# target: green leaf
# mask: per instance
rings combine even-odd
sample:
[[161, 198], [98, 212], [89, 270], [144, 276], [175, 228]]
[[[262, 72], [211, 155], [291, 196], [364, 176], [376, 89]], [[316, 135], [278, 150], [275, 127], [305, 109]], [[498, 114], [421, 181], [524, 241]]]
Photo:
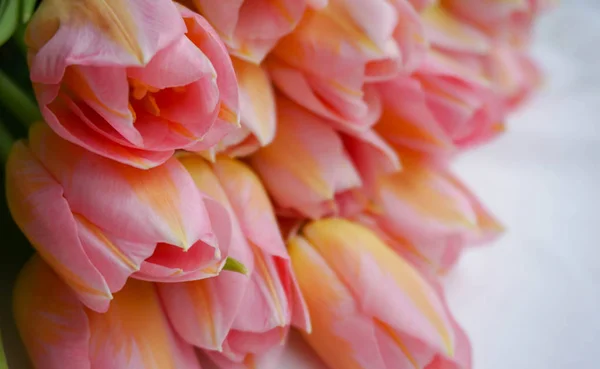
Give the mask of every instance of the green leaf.
[[231, 257], [227, 257], [226, 262], [223, 268], [223, 270], [235, 272], [243, 274], [247, 276], [248, 275], [248, 271], [244, 264], [237, 260]]
[[0, 46], [2, 45], [11, 37], [19, 23], [20, 18], [19, 9], [19, 0], [0, 0]]
[[36, 4], [37, 0], [21, 0], [22, 5], [21, 10], [21, 22], [23, 23], [27, 23], [31, 17], [35, 9]]

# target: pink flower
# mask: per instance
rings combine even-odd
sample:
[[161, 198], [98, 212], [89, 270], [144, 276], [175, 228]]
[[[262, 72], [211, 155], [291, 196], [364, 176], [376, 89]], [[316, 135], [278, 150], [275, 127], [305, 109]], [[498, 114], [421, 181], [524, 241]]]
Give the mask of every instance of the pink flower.
[[289, 100], [280, 97], [277, 101], [278, 130], [274, 141], [250, 157], [250, 162], [261, 177], [278, 207], [278, 213], [287, 216], [317, 218], [334, 214], [344, 214], [347, 207], [355, 208], [358, 200], [356, 190], [364, 184], [361, 174], [368, 182], [375, 172], [394, 171], [400, 167], [394, 152], [371, 130], [365, 131], [350, 129], [346, 125], [323, 119]]
[[454, 176], [449, 172], [444, 163], [431, 160], [406, 152], [400, 152], [403, 166], [402, 171], [389, 175], [380, 176], [375, 187], [372, 205], [367, 211], [356, 217], [357, 221], [368, 227], [404, 258], [417, 266], [420, 270], [435, 273], [446, 273], [455, 263], [464, 247], [491, 241], [501, 233], [503, 228], [468, 189]]
[[200, 16], [167, 0], [64, 1], [48, 0], [42, 4], [30, 23], [27, 33], [27, 43], [29, 47], [30, 74], [42, 114], [51, 127], [62, 137], [95, 153], [140, 168], [149, 168], [165, 162], [176, 149], [189, 148], [196, 150], [207, 150], [238, 126], [238, 93], [234, 72], [225, 47], [209, 24]]
[[289, 33], [294, 29], [309, 6], [322, 7], [326, 4], [327, 0], [277, 0], [273, 1], [233, 0], [222, 0], [218, 1], [206, 0], [188, 0], [182, 2], [201, 13], [215, 28], [220, 36], [224, 41], [232, 55], [256, 64], [260, 63], [267, 54], [275, 45], [279, 39]]
[[[523, 45], [516, 45], [511, 41], [491, 37], [472, 24], [466, 23], [443, 8], [434, 6], [429, 8], [423, 15], [423, 20], [432, 46], [435, 50], [465, 67], [462, 73], [465, 79], [479, 76], [488, 80], [492, 91], [497, 95], [496, 99], [502, 102], [508, 109], [513, 109], [522, 104], [540, 84], [541, 74], [524, 50]], [[508, 8], [509, 4], [489, 3], [488, 7], [503, 6]]]
[[147, 368], [200, 369], [194, 350], [175, 335], [163, 313], [155, 288], [151, 283], [135, 280], [129, 280], [123, 289], [117, 294], [108, 311], [104, 313], [99, 313], [87, 308], [78, 300], [77, 296], [39, 256], [35, 255], [22, 270], [16, 284], [14, 292], [13, 308], [16, 325], [34, 366], [39, 369], [84, 368], [146, 369]]
[[288, 242], [294, 270], [311, 313], [313, 332], [302, 336], [331, 369], [377, 369], [418, 368], [470, 368], [470, 349], [467, 339], [452, 318], [439, 291], [406, 262], [365, 227], [342, 219], [327, 219], [308, 223], [299, 234]]
[[121, 289], [129, 276], [152, 281], [178, 281], [193, 280], [217, 275], [223, 266], [229, 244], [230, 220], [224, 208], [198, 190], [191, 176], [175, 157], [160, 166], [147, 170], [138, 169], [101, 157], [60, 138], [46, 125], [36, 124], [31, 128], [28, 142], [20, 141], [14, 145], [6, 167], [6, 181], [8, 205], [15, 221], [41, 256], [76, 293], [86, 306], [98, 312], [107, 311], [113, 293]]
[[[276, 86], [294, 101], [317, 114], [330, 119], [364, 127], [373, 124], [379, 114], [379, 105], [374, 90], [364, 88], [365, 83], [387, 79], [401, 71], [402, 62], [410, 63], [410, 51], [399, 47], [394, 38], [399, 18], [407, 18], [405, 35], [414, 33], [412, 22], [419, 22], [416, 14], [404, 0], [393, 0], [397, 7], [387, 0], [330, 0], [325, 8], [318, 10], [308, 10], [294, 31], [279, 42], [268, 59], [266, 64]], [[413, 11], [411, 15], [398, 13], [398, 9]], [[408, 37], [411, 41], [420, 39]]]
[[454, 0], [443, 0], [441, 5], [459, 18], [461, 22], [469, 23], [496, 39], [517, 44], [527, 43], [532, 30], [534, 21], [539, 14], [553, 6], [558, 2], [555, 0], [525, 0], [503, 1]]
[[222, 368], [274, 368], [291, 325], [310, 331], [310, 323], [306, 307], [291, 269], [289, 258], [267, 195], [258, 178], [246, 165], [232, 159], [218, 158], [212, 166], [197, 155], [186, 155], [180, 159], [201, 189], [227, 208], [233, 220], [229, 255], [244, 264], [248, 270], [248, 277], [237, 273], [223, 272], [218, 277], [184, 283], [172, 283], [159, 284], [159, 291], [168, 315], [178, 333], [189, 343], [207, 350], [207, 355]]
[[487, 79], [471, 71], [456, 61], [440, 53], [430, 51], [425, 61], [412, 76], [400, 76], [391, 81], [379, 84], [378, 87], [383, 104], [383, 114], [374, 129], [393, 144], [434, 154], [450, 154], [460, 149], [468, 148], [487, 141], [496, 136], [503, 131], [502, 120], [505, 114], [504, 106], [492, 89]]
[[276, 120], [275, 97], [271, 82], [266, 72], [262, 67], [234, 58], [232, 60], [238, 81], [240, 105], [241, 127], [227, 135], [216, 145], [203, 154], [213, 160], [217, 154], [221, 153], [233, 157], [246, 156], [269, 144], [273, 140], [276, 130]]

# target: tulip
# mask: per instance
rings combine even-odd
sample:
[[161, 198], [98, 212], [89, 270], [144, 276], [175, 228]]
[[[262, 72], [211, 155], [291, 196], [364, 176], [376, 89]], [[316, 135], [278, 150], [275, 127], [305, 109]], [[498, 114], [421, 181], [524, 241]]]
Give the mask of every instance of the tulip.
[[541, 13], [554, 6], [557, 2], [556, 0], [530, 0], [496, 1], [458, 0], [443, 0], [441, 3], [443, 7], [461, 19], [461, 22], [468, 22], [492, 37], [505, 41], [517, 44], [523, 44], [527, 42], [532, 29], [534, 19]]
[[432, 47], [458, 63], [468, 67], [468, 72], [462, 71], [463, 78], [468, 79], [475, 74], [479, 75], [488, 80], [494, 92], [507, 108], [513, 109], [521, 105], [531, 94], [540, 83], [541, 73], [522, 49], [501, 40], [494, 40], [477, 28], [462, 21], [454, 15], [443, 8], [434, 6], [429, 8], [423, 15], [423, 21], [429, 34]]
[[389, 175], [379, 177], [369, 211], [356, 218], [373, 231], [404, 258], [417, 266], [420, 270], [433, 273], [445, 273], [454, 265], [465, 246], [477, 245], [494, 240], [504, 229], [468, 189], [440, 163], [403, 151], [400, 155], [403, 165], [402, 171]]
[[236, 74], [239, 89], [241, 128], [232, 132], [222, 139], [220, 143], [214, 146], [206, 153], [212, 161], [219, 152], [232, 157], [246, 156], [269, 144], [275, 136], [276, 124], [275, 95], [269, 77], [263, 68], [233, 57], [233, 64]]
[[159, 291], [168, 315], [178, 333], [189, 343], [207, 350], [207, 355], [222, 368], [272, 368], [276, 363], [291, 324], [301, 329], [310, 330], [310, 323], [305, 305], [291, 269], [289, 258], [279, 231], [268, 196], [255, 174], [245, 165], [235, 160], [219, 157], [211, 166], [199, 156], [187, 155], [180, 159], [195, 180], [197, 185], [229, 211], [232, 219], [232, 237], [229, 255], [243, 262], [248, 270], [248, 279], [239, 274], [225, 272], [214, 278], [175, 284], [159, 284]]
[[28, 142], [20, 141], [14, 145], [6, 166], [6, 182], [8, 205], [15, 221], [41, 256], [76, 293], [85, 305], [96, 311], [106, 311], [113, 293], [121, 289], [129, 276], [152, 281], [183, 281], [215, 276], [223, 266], [229, 244], [230, 222], [225, 208], [199, 191], [189, 173], [174, 157], [162, 165], [148, 170], [137, 169], [96, 155], [59, 137], [45, 124], [36, 124], [30, 130]]
[[393, 144], [438, 155], [443, 154], [447, 155], [485, 142], [495, 137], [504, 130], [502, 122], [506, 110], [487, 79], [470, 71], [464, 66], [442, 54], [431, 51], [423, 65], [411, 76], [400, 76], [391, 81], [379, 84], [378, 88], [383, 102], [383, 115], [375, 126], [375, 130]]
[[84, 368], [140, 369], [147, 368], [176, 369], [201, 369], [191, 345], [186, 344], [173, 333], [163, 312], [154, 286], [150, 283], [137, 280], [129, 280], [124, 288], [118, 292], [107, 313], [99, 313], [84, 307], [70, 287], [36, 254], [26, 265], [20, 273], [14, 291], [13, 310], [17, 327], [33, 364], [36, 369]]
[[294, 31], [282, 39], [274, 49], [266, 64], [275, 85], [292, 100], [317, 114], [329, 119], [363, 127], [372, 125], [381, 112], [376, 93], [373, 89], [363, 87], [365, 83], [389, 78], [399, 72], [401, 60], [409, 57], [402, 54], [394, 39], [394, 33], [398, 23], [397, 9], [387, 0], [330, 0], [325, 8], [318, 10], [308, 10]]
[[230, 54], [258, 65], [280, 38], [291, 32], [297, 25], [308, 6], [323, 7], [328, 0], [287, 0], [265, 1], [239, 0], [222, 0], [218, 1], [204, 0], [186, 0], [180, 1], [193, 9], [197, 9], [215, 28], [227, 46]]
[[277, 102], [277, 110], [278, 132], [273, 142], [250, 157], [250, 161], [263, 180], [267, 189], [280, 209], [290, 214], [317, 218], [337, 211], [336, 199], [353, 188], [361, 186], [362, 182], [357, 171], [344, 147], [342, 139], [326, 121], [286, 99], [280, 98]]
[[168, 160], [176, 149], [189, 148], [196, 150], [207, 150], [238, 126], [238, 93], [234, 72], [226, 49], [213, 29], [201, 16], [168, 0], [156, 0], [150, 4], [137, 0], [118, 0], [112, 1], [46, 0], [40, 5], [27, 30], [26, 40], [29, 50], [30, 75], [43, 116], [50, 126], [62, 137], [95, 153], [135, 167], [144, 168], [154, 167]]
[[302, 336], [331, 369], [361, 369], [470, 368], [469, 343], [452, 318], [437, 288], [433, 286], [408, 263], [390, 249], [370, 231], [362, 226], [340, 218], [330, 218], [309, 223], [288, 244], [293, 267], [311, 314], [313, 332]]

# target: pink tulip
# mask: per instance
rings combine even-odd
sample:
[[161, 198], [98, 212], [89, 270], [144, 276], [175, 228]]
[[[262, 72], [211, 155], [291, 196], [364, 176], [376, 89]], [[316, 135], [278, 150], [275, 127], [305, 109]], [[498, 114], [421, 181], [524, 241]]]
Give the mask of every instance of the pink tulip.
[[260, 367], [266, 369], [275, 366], [291, 324], [301, 329], [311, 330], [307, 311], [290, 266], [290, 261], [278, 228], [268, 196], [255, 174], [243, 164], [232, 159], [218, 158], [212, 167], [199, 156], [189, 155], [180, 159], [194, 178], [198, 186], [228, 209], [233, 219], [232, 238], [229, 254], [247, 267], [249, 278], [235, 273], [223, 272], [218, 277], [179, 284], [159, 284], [159, 291], [169, 316], [176, 330], [187, 342], [207, 350], [207, 355], [223, 369]]
[[76, 293], [86, 306], [98, 312], [107, 311], [113, 293], [121, 289], [129, 276], [152, 281], [183, 281], [210, 277], [218, 274], [224, 264], [229, 243], [230, 221], [227, 212], [217, 202], [201, 193], [185, 168], [174, 158], [153, 169], [141, 170], [96, 155], [59, 137], [46, 125], [36, 124], [31, 128], [28, 142], [20, 141], [14, 145], [6, 167], [8, 204], [15, 221], [41, 256]]
[[16, 324], [33, 364], [37, 369], [90, 368], [135, 369], [157, 368], [166, 369], [200, 369], [194, 350], [175, 335], [162, 311], [154, 286], [150, 283], [130, 279], [124, 288], [116, 295], [107, 313], [100, 313], [87, 309], [78, 299], [76, 295], [37, 254], [26, 264], [17, 281], [14, 292], [13, 308]]
[[454, 0], [442, 0], [441, 5], [460, 18], [462, 22], [470, 23], [487, 34], [497, 39], [510, 42], [516, 44], [522, 44], [528, 41], [534, 19], [542, 12], [556, 4], [557, 0], [525, 0], [503, 1]]
[[240, 103], [241, 128], [232, 132], [222, 139], [220, 143], [210, 148], [206, 155], [213, 161], [218, 152], [233, 157], [246, 156], [269, 144], [274, 139], [276, 128], [276, 121], [275, 98], [271, 82], [265, 70], [259, 66], [234, 58], [232, 59], [238, 82]]
[[402, 151], [401, 155], [403, 166], [402, 171], [379, 178], [370, 210], [355, 218], [371, 229], [400, 255], [424, 271], [443, 273], [449, 270], [457, 260], [464, 247], [490, 241], [502, 233], [502, 227], [469, 190], [454, 176], [448, 170], [443, 164]]
[[210, 25], [199, 15], [168, 0], [74, 1], [47, 0], [43, 2], [30, 23], [27, 33], [31, 77], [42, 114], [51, 127], [62, 137], [95, 153], [140, 168], [153, 167], [166, 161], [176, 149], [189, 148], [196, 150], [207, 150], [238, 126], [238, 93], [234, 72], [226, 49]]
[[305, 339], [331, 369], [391, 369], [440, 368], [465, 369], [470, 367], [470, 357], [468, 341], [453, 319], [436, 287], [431, 285], [408, 263], [390, 249], [370, 231], [362, 226], [343, 219], [326, 219], [310, 223], [304, 227], [299, 235], [291, 239], [288, 244], [294, 270], [311, 313], [313, 333], [303, 335]]
[[232, 55], [256, 64], [260, 63], [270, 50], [274, 47], [278, 40], [289, 33], [294, 29], [309, 6], [320, 7], [325, 6], [327, 0], [284, 0], [268, 1], [262, 0], [258, 1], [248, 0], [187, 0], [182, 2], [197, 10], [213, 25], [227, 46]]
[[300, 215], [316, 218], [337, 212], [336, 200], [352, 189], [361, 186], [361, 179], [346, 150], [341, 137], [326, 121], [286, 99], [282, 98], [277, 100], [278, 132], [273, 142], [256, 153], [250, 158], [250, 162], [262, 178], [270, 194], [279, 208], [287, 214]]
[[[364, 127], [372, 124], [379, 116], [379, 104], [374, 89], [364, 88], [365, 83], [387, 79], [399, 72], [403, 60], [409, 61], [409, 55], [401, 55], [401, 50], [393, 38], [400, 17], [395, 7], [387, 0], [330, 0], [327, 7], [319, 10], [309, 10], [294, 31], [279, 42], [268, 59], [266, 64], [276, 86], [294, 101], [317, 114], [330, 119]], [[407, 27], [406, 33], [412, 32], [412, 28]]]
[[510, 109], [516, 108], [529, 97], [535, 88], [540, 84], [541, 74], [522, 48], [518, 48], [506, 41], [492, 39], [474, 26], [462, 21], [451, 13], [439, 7], [431, 7], [423, 14], [423, 19], [432, 47], [457, 63], [467, 67], [468, 71], [463, 70], [463, 78], [469, 79], [472, 75], [478, 75], [488, 80], [491, 88], [497, 96], [497, 100], [503, 100], [503, 104]]
[[502, 120], [505, 114], [505, 110], [487, 79], [469, 70], [457, 62], [440, 53], [431, 51], [422, 65], [412, 76], [400, 76], [391, 81], [379, 84], [378, 88], [383, 102], [383, 115], [375, 126], [375, 130], [393, 144], [435, 154], [447, 154], [485, 142], [496, 136], [503, 131]]

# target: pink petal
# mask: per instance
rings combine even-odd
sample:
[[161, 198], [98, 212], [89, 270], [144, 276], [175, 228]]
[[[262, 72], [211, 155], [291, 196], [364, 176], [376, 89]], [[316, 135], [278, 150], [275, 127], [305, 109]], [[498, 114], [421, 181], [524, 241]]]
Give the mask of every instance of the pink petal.
[[68, 97], [62, 93], [57, 96], [58, 88], [37, 85], [33, 85], [37, 92], [38, 102], [44, 118], [56, 133], [67, 140], [92, 152], [131, 166], [144, 169], [156, 166], [164, 162], [172, 156], [174, 150], [156, 151], [150, 151], [124, 146], [125, 139], [107, 124], [102, 117], [89, 108], [86, 116], [79, 107]]
[[21, 271], [15, 285], [13, 301], [13, 308], [15, 323], [32, 362], [35, 367], [41, 369], [55, 369], [64, 368], [65, 361], [74, 367], [84, 369], [91, 369], [89, 346], [90, 333], [86, 311], [73, 290], [66, 285], [36, 253], [27, 263]]
[[110, 367], [125, 368], [167, 368], [200, 369], [192, 347], [182, 342], [171, 329], [168, 321], [162, 310], [154, 284], [131, 279], [127, 284], [115, 297], [110, 309], [104, 314], [88, 312], [90, 335], [89, 345], [90, 361], [93, 368], [106, 368]]
[[281, 99], [278, 103], [278, 134], [272, 143], [255, 154], [251, 159], [251, 163], [261, 176], [268, 190], [280, 207], [293, 209], [311, 217], [322, 217], [327, 211], [320, 206], [333, 200], [336, 193], [361, 185], [360, 179], [342, 146], [341, 138], [322, 120], [287, 100]]
[[381, 356], [375, 336], [373, 320], [360, 311], [360, 306], [356, 303], [351, 291], [328, 265], [321, 255], [303, 237], [293, 237], [288, 244], [294, 270], [310, 311], [313, 329], [311, 333], [303, 336], [324, 362], [331, 368], [354, 368], [387, 369]]
[[266, 191], [256, 174], [248, 167], [241, 162], [223, 157], [219, 157], [213, 165], [213, 169], [221, 185], [227, 196], [245, 237], [255, 246], [272, 255], [284, 258], [288, 257], [273, 211], [273, 207], [269, 199]]
[[113, 296], [106, 281], [90, 260], [80, 241], [76, 223], [68, 203], [64, 196], [63, 188], [41, 164], [23, 142], [19, 142], [14, 145], [6, 167], [6, 182], [8, 206], [15, 221], [32, 244], [44, 258], [87, 306], [98, 311], [106, 311]]
[[276, 116], [274, 92], [267, 74], [263, 68], [254, 65], [237, 59], [233, 59], [233, 63], [236, 73], [240, 89], [240, 98], [241, 124], [254, 134], [263, 147], [271, 142], [275, 134], [276, 122]]
[[[90, 153], [59, 138], [47, 126], [39, 124], [33, 127], [30, 133], [30, 143], [32, 150], [52, 175], [60, 182], [64, 189], [64, 196], [73, 212], [80, 214], [103, 230], [109, 230], [112, 235], [127, 241], [155, 243], [164, 242], [184, 248], [188, 248], [199, 240], [203, 240], [210, 244], [216, 244], [202, 199], [193, 182], [185, 170], [174, 158], [163, 165], [151, 170], [141, 170], [123, 165]], [[104, 193], [102, 197], [88, 195], [91, 193]]]
[[128, 66], [145, 64], [159, 51], [183, 35], [184, 25], [173, 3], [165, 1], [159, 3], [149, 0], [134, 0], [125, 2], [112, 3], [100, 2], [88, 2], [84, 8], [73, 2], [58, 3], [51, 1], [44, 4], [36, 13], [29, 25], [27, 43], [31, 50], [30, 67], [32, 81], [37, 83], [58, 84], [67, 66], [74, 65]]
[[323, 257], [339, 277], [357, 298], [362, 310], [389, 329], [392, 334], [405, 334], [424, 343], [435, 350], [452, 355], [454, 344], [453, 332], [442, 304], [435, 292], [413, 267], [394, 253], [373, 233], [366, 228], [342, 219], [328, 219], [314, 222], [304, 228], [304, 233], [313, 246]]

